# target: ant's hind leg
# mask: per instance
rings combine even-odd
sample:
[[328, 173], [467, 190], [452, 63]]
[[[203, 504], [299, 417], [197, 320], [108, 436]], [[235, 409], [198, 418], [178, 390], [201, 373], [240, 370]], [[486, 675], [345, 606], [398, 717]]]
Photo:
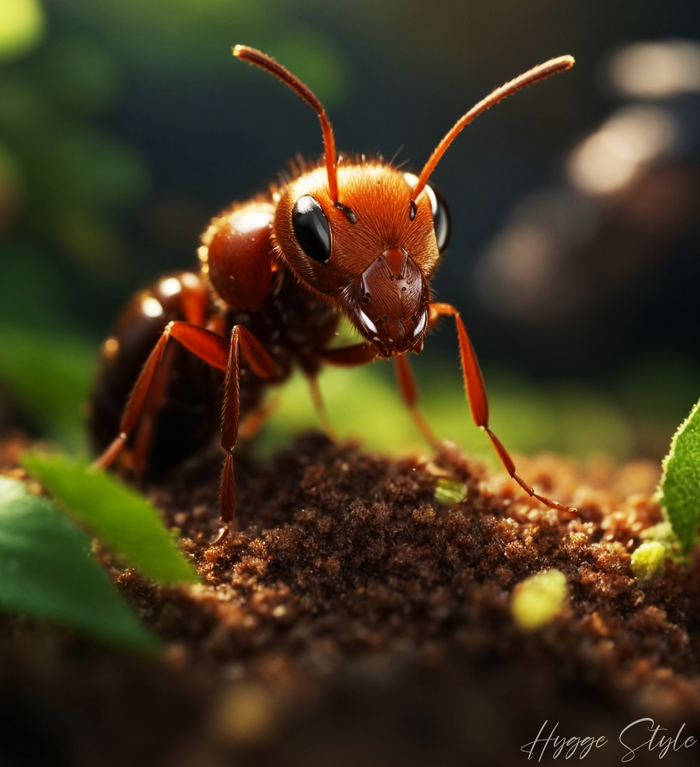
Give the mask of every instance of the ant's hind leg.
[[[168, 323], [142, 369], [132, 389], [121, 418], [118, 435], [95, 461], [93, 465], [99, 469], [107, 468], [115, 459], [136, 426], [144, 407], [147, 403], [153, 382], [166, 349], [167, 342], [171, 336], [196, 355], [212, 366], [224, 370], [227, 366], [227, 344], [224, 338], [204, 328], [180, 320]], [[150, 405], [155, 408], [156, 402]]]
[[148, 465], [148, 454], [152, 444], [158, 414], [167, 397], [168, 384], [173, 366], [175, 347], [169, 345], [165, 350], [150, 388], [140, 416], [134, 431], [134, 439], [131, 460], [131, 468], [138, 482], [141, 482]]
[[[208, 291], [199, 276], [192, 272], [178, 272], [164, 277], [132, 297], [121, 313], [112, 334], [103, 344], [100, 363], [90, 396], [88, 415], [88, 432], [91, 445], [97, 455], [103, 454], [121, 431], [120, 424], [131, 391], [152, 351], [170, 321], [181, 321], [206, 328], [212, 311]], [[174, 466], [210, 442], [219, 425], [219, 406], [216, 395], [218, 383], [223, 377], [213, 373], [205, 363], [176, 344], [168, 344], [139, 417], [124, 451], [118, 451], [120, 465], [140, 478], [147, 474], [154, 476]], [[104, 457], [103, 464], [111, 462]]]

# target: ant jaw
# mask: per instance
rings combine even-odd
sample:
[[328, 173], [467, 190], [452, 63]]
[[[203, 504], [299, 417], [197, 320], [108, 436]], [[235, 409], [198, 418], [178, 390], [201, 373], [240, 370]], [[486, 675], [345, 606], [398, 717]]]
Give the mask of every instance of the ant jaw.
[[377, 356], [384, 359], [390, 359], [394, 357], [398, 357], [408, 353], [419, 353], [423, 350], [424, 344], [424, 337], [422, 337], [411, 347], [404, 349], [394, 346], [389, 348], [383, 345], [376, 337], [370, 341], [377, 352]]
[[423, 273], [406, 251], [400, 248], [389, 248], [372, 261], [353, 285], [347, 296], [349, 300], [348, 310], [352, 319], [364, 337], [373, 344], [379, 356], [387, 358], [422, 349], [423, 339], [428, 323], [429, 292]]
[[389, 344], [385, 343], [377, 336], [372, 337], [368, 339], [376, 351], [378, 357], [386, 359], [397, 357], [410, 352], [416, 353], [420, 353], [424, 346], [424, 333], [423, 331], [417, 341], [405, 348], [399, 346], [391, 343], [394, 339], [388, 338]]
[[424, 345], [424, 333], [409, 351], [417, 354], [423, 351]]

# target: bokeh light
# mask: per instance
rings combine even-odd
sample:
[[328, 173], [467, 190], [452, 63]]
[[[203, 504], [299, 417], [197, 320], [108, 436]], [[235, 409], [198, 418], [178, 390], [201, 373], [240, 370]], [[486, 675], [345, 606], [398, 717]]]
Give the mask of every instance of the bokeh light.
[[668, 97], [687, 92], [700, 92], [700, 44], [690, 40], [671, 40], [671, 41], [635, 43], [624, 47], [613, 56], [609, 68], [609, 79], [617, 91], [625, 97], [655, 99]]

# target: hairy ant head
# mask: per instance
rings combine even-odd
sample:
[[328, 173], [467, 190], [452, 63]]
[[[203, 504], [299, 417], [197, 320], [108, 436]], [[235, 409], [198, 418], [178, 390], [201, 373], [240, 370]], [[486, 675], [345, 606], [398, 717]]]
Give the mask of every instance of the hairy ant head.
[[319, 293], [339, 307], [361, 333], [375, 348], [379, 356], [388, 357], [421, 349], [427, 325], [428, 304], [430, 299], [429, 284], [447, 240], [448, 219], [445, 207], [432, 190], [419, 198], [413, 220], [407, 214], [416, 177], [378, 161], [366, 161], [339, 164], [338, 181], [344, 203], [341, 207], [334, 204], [325, 181], [325, 169], [320, 167], [291, 181], [281, 194], [275, 214], [274, 231], [279, 257], [305, 286]]

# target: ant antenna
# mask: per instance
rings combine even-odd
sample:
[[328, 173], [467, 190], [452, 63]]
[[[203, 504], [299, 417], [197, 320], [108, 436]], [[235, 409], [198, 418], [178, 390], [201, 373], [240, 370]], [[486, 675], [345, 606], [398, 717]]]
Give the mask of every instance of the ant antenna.
[[326, 164], [330, 195], [335, 205], [338, 206], [337, 163], [334, 137], [331, 125], [324, 108], [317, 96], [302, 82], [288, 70], [271, 57], [254, 48], [243, 45], [236, 45], [233, 49], [233, 55], [274, 75], [286, 84], [314, 109], [318, 115], [322, 127]]
[[552, 59], [531, 69], [496, 89], [488, 96], [479, 102], [460, 118], [438, 145], [422, 170], [417, 183], [412, 192], [412, 203], [424, 188], [431, 174], [447, 149], [462, 129], [476, 117], [500, 101], [522, 89], [548, 77], [571, 68], [576, 63], [572, 56], [567, 55]]

